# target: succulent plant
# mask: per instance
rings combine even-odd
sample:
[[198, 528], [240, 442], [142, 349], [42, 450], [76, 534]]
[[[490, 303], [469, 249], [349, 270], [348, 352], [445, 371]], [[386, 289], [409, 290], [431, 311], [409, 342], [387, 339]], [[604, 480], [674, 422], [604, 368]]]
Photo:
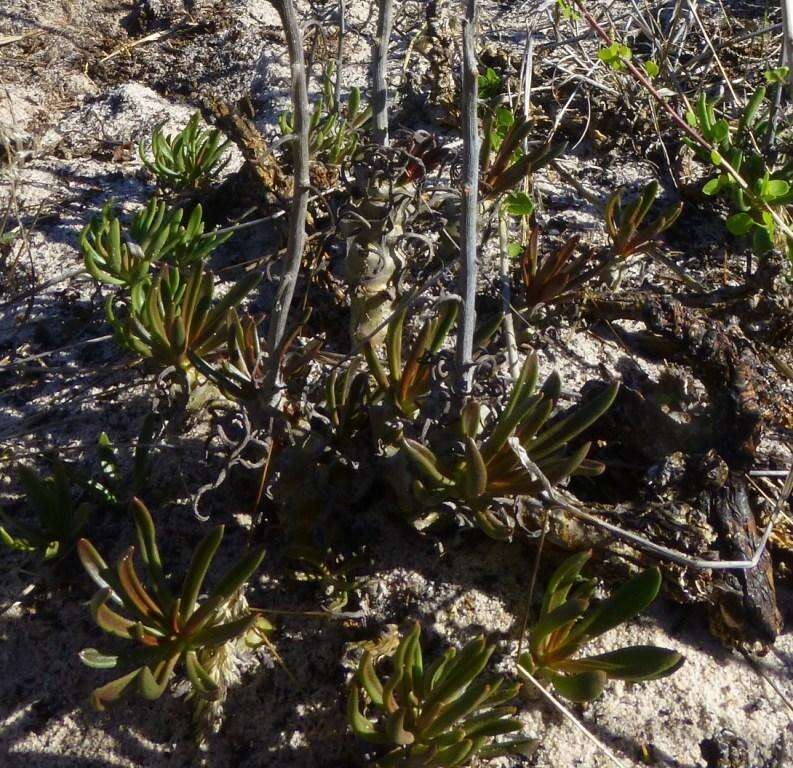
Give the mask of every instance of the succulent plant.
[[195, 206], [185, 227], [181, 225], [184, 213], [181, 208], [169, 208], [164, 201], [152, 197], [147, 205], [134, 216], [127, 232], [123, 231], [120, 220], [113, 214], [111, 202], [104, 205], [100, 218], [92, 220], [82, 231], [80, 239], [86, 270], [99, 282], [116, 286], [126, 286], [133, 290], [133, 299], [139, 296], [140, 286], [148, 282], [151, 266], [161, 260], [185, 268], [205, 260], [210, 253], [230, 237], [231, 233], [204, 236], [203, 212], [200, 205]]
[[349, 557], [327, 550], [323, 553], [318, 547], [294, 545], [287, 548], [284, 554], [295, 563], [291, 570], [293, 578], [297, 581], [316, 584], [322, 591], [324, 609], [332, 614], [341, 611], [347, 604], [351, 594], [360, 588], [366, 580], [352, 575], [365, 564], [365, 558], [363, 553]]
[[571, 237], [558, 249], [552, 253], [541, 255], [539, 249], [539, 228], [535, 226], [531, 232], [527, 246], [520, 251], [520, 263], [522, 280], [525, 287], [525, 301], [529, 308], [548, 303], [577, 288], [586, 280], [585, 269], [588, 263], [588, 254], [582, 254], [574, 257], [580, 238], [576, 236]]
[[612, 243], [612, 251], [615, 258], [621, 260], [646, 249], [661, 233], [670, 228], [680, 215], [683, 206], [681, 202], [668, 209], [652, 222], [641, 228], [650, 209], [658, 194], [658, 183], [654, 181], [643, 188], [635, 201], [623, 208], [620, 190], [615, 191], [607, 201], [604, 214], [607, 231]]
[[545, 486], [526, 459], [538, 467], [549, 483], [554, 484], [574, 474], [596, 475], [603, 471], [603, 464], [586, 459], [591, 444], [585, 443], [570, 454], [566, 449], [567, 443], [596, 421], [611, 406], [619, 387], [615, 382], [587, 402], [579, 405], [563, 418], [548, 424], [562, 386], [557, 374], [550, 375], [539, 392], [535, 392], [538, 374], [538, 360], [534, 353], [527, 358], [506, 405], [487, 431], [487, 437], [482, 440], [483, 418], [481, 404], [471, 399], [461, 411], [461, 446], [460, 452], [450, 449], [443, 459], [425, 445], [406, 437], [402, 441], [403, 448], [422, 476], [414, 485], [414, 493], [423, 504], [434, 506], [447, 499], [462, 503], [472, 514], [477, 524], [493, 538], [505, 538], [511, 535], [511, 526], [501, 521], [488, 508], [496, 498], [540, 493]]
[[222, 524], [211, 531], [196, 548], [178, 596], [172, 592], [159, 554], [154, 523], [146, 506], [139, 499], [133, 499], [133, 513], [140, 553], [149, 585], [139, 577], [134, 564], [135, 547], [130, 547], [111, 569], [88, 540], [80, 539], [77, 549], [82, 564], [99, 589], [91, 601], [91, 616], [104, 632], [133, 644], [115, 655], [88, 648], [79, 653], [83, 663], [93, 668], [121, 670], [123, 675], [91, 692], [91, 704], [100, 711], [117, 699], [133, 684], [145, 699], [154, 700], [161, 696], [179, 667], [183, 667], [193, 695], [199, 699], [211, 700], [220, 693], [215, 664], [220, 649], [228, 643], [243, 641], [255, 645], [271, 625], [259, 614], [233, 604], [238, 592], [258, 568], [264, 553], [261, 547], [245, 553], [202, 599], [200, 595], [203, 583], [224, 534]]
[[403, 361], [403, 329], [407, 307], [397, 313], [388, 324], [385, 344], [387, 359], [387, 371], [382, 365], [371, 343], [364, 344], [364, 353], [370, 372], [377, 384], [377, 391], [372, 395], [372, 399], [387, 397], [390, 404], [403, 416], [411, 419], [418, 412], [420, 399], [430, 391], [431, 357], [439, 352], [458, 314], [458, 303], [454, 300], [446, 300], [439, 305], [436, 315], [424, 323], [407, 357]]
[[188, 352], [205, 359], [221, 350], [227, 341], [228, 330], [235, 316], [230, 313], [258, 283], [261, 276], [255, 273], [248, 274], [228, 291], [218, 302], [214, 303], [214, 275], [195, 266], [185, 281], [178, 268], [165, 265], [150, 285], [145, 287], [138, 305], [133, 302], [123, 322], [115, 317], [112, 295], [106, 303], [106, 314], [119, 343], [144, 358], [151, 358], [163, 367], [174, 366], [194, 377], [195, 371]]
[[0, 541], [11, 550], [27, 553], [38, 553], [47, 562], [67, 554], [72, 548], [91, 514], [92, 506], [87, 502], [76, 499], [67, 469], [61, 461], [54, 461], [52, 468], [52, 477], [42, 477], [30, 468], [19, 465], [18, 474], [28, 505], [35, 513], [35, 521], [26, 522], [9, 516], [0, 509]]
[[672, 674], [682, 666], [684, 658], [675, 651], [653, 646], [632, 646], [593, 656], [573, 658], [588, 641], [632, 619], [648, 607], [655, 600], [661, 585], [661, 575], [657, 566], [644, 570], [620, 587], [607, 599], [595, 605], [590, 605], [597, 580], [582, 577], [580, 572], [591, 556], [591, 550], [567, 558], [552, 575], [546, 589], [539, 617], [531, 630], [530, 649], [520, 656], [518, 670], [522, 667], [532, 674], [551, 683], [558, 694], [564, 698], [578, 702], [589, 701], [599, 696], [608, 680], [644, 681], [658, 679]]
[[157, 419], [153, 413], [149, 413], [143, 421], [131, 459], [131, 471], [127, 477], [122, 469], [121, 455], [105, 431], [100, 433], [97, 443], [97, 447], [101, 476], [88, 481], [88, 488], [101, 504], [112, 507], [125, 506], [133, 496], [141, 494], [144, 489], [150, 464], [152, 442], [158, 427]]
[[[333, 90], [332, 71], [327, 67], [323, 74], [322, 87], [319, 98], [312, 114], [309, 127], [309, 149], [312, 157], [330, 165], [338, 165], [348, 159], [354, 158], [359, 142], [361, 133], [372, 114], [371, 106], [361, 109], [361, 94], [357, 86], [351, 89], [347, 102], [345, 115], [336, 109]], [[289, 136], [294, 132], [293, 117], [290, 113], [281, 113], [278, 122], [282, 135]]]
[[482, 193], [484, 200], [493, 200], [503, 193], [511, 190], [521, 181], [530, 174], [546, 165], [565, 151], [566, 143], [555, 145], [546, 144], [525, 153], [522, 145], [533, 124], [522, 115], [518, 116], [505, 107], [500, 107], [493, 113], [486, 113], [480, 155]]
[[375, 656], [369, 651], [364, 652], [356, 674], [350, 685], [347, 710], [349, 723], [356, 736], [382, 748], [383, 753], [373, 764], [379, 768], [401, 766], [405, 768], [459, 766], [466, 765], [475, 758], [482, 760], [513, 754], [531, 754], [537, 741], [526, 738], [498, 739], [503, 735], [520, 731], [522, 724], [514, 715], [518, 708], [507, 704], [519, 694], [520, 684], [508, 684], [501, 678], [478, 679], [486, 667], [494, 648], [480, 636], [458, 651], [452, 646], [425, 668], [420, 639], [420, 626], [417, 622], [403, 638], [390, 656], [390, 674], [386, 676], [377, 673]]
[[292, 349], [311, 312], [306, 313], [300, 323], [284, 336], [278, 353], [274, 356], [267, 355], [261, 343], [256, 319], [249, 315], [240, 318], [233, 306], [229, 311], [225, 354], [218, 363], [213, 365], [197, 350], [188, 349], [188, 356], [198, 371], [215, 384], [227, 398], [252, 404], [273, 385], [272, 367], [273, 358], [277, 360], [284, 380], [300, 371], [307, 361], [318, 354], [322, 344], [322, 339], [314, 339], [302, 347]]
[[163, 188], [181, 192], [198, 189], [215, 179], [230, 160], [230, 156], [226, 151], [230, 144], [230, 140], [223, 140], [223, 134], [217, 129], [206, 130], [199, 126], [200, 114], [196, 111], [190, 118], [186, 126], [176, 134], [164, 134], [161, 125], [154, 129], [151, 140], [151, 158], [149, 158], [143, 139], [138, 146], [140, 159]]
[[334, 368], [327, 378], [325, 386], [325, 410], [329, 419], [335, 441], [343, 449], [354, 436], [368, 424], [369, 379], [368, 374], [360, 370], [361, 358], [356, 356], [342, 373], [338, 367]]

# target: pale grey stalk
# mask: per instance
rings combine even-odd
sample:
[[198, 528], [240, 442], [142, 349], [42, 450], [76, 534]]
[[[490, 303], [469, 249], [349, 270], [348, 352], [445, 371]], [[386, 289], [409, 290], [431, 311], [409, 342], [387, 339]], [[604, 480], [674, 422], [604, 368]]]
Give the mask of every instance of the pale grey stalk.
[[[530, 110], [533, 74], [534, 43], [533, 28], [527, 29], [527, 39], [523, 62], [523, 93], [522, 106], [524, 118], [528, 121], [530, 114]], [[524, 141], [524, 151], [528, 151], [528, 137]]]
[[500, 280], [502, 297], [503, 327], [505, 344], [507, 351], [510, 374], [514, 382], [518, 379], [520, 372], [517, 345], [511, 306], [511, 285], [509, 265], [508, 240], [508, 222], [506, 212], [499, 211]]
[[789, 95], [793, 98], [793, 0], [782, 0], [783, 36], [784, 58], [784, 64], [790, 68], [788, 83], [789, 89]]
[[270, 352], [275, 353], [283, 338], [288, 320], [289, 312], [303, 256], [306, 238], [305, 227], [310, 189], [309, 170], [309, 127], [310, 115], [302, 31], [293, 0], [272, 0], [281, 18], [289, 53], [291, 76], [292, 108], [294, 116], [293, 163], [294, 169], [294, 187], [288, 234], [287, 252], [269, 324], [267, 341]]
[[613, 764], [619, 768], [626, 768], [626, 766], [595, 736], [581, 724], [575, 716], [568, 709], [549, 693], [543, 685], [535, 678], [531, 674], [531, 673], [518, 662], [517, 668], [518, 674], [532, 684], [537, 690], [541, 696], [545, 699], [565, 717], [578, 730], [589, 740], [596, 745], [598, 749], [606, 755]]
[[618, 538], [629, 542], [639, 549], [644, 550], [680, 565], [702, 570], [751, 570], [757, 567], [765, 551], [775, 524], [781, 515], [789, 497], [793, 491], [793, 464], [788, 470], [785, 483], [778, 496], [762, 534], [751, 558], [743, 560], [710, 560], [692, 557], [663, 546], [657, 545], [640, 535], [623, 529], [582, 510], [577, 506], [578, 500], [562, 489], [554, 489], [540, 469], [530, 458], [526, 450], [514, 436], [508, 438], [508, 442], [523, 467], [533, 474], [543, 485], [546, 498], [554, 507], [561, 509], [588, 523], [608, 531]]
[[376, 35], [372, 50], [371, 71], [372, 103], [374, 128], [373, 141], [382, 146], [389, 146], [387, 69], [389, 44], [393, 25], [393, 0], [379, 0], [379, 8]]
[[465, 14], [463, 24], [463, 62], [462, 85], [463, 148], [461, 234], [460, 238], [461, 264], [459, 291], [463, 303], [462, 316], [458, 330], [456, 356], [458, 387], [461, 394], [468, 394], [471, 389], [473, 372], [472, 363], [476, 316], [475, 304], [477, 276], [478, 216], [478, 193], [480, 140], [477, 115], [478, 95], [478, 74], [475, 50], [475, 30], [477, 11], [477, 0], [465, 0]]
[[338, 21], [339, 34], [337, 47], [334, 92], [334, 109], [338, 113], [340, 109], [341, 101], [342, 72], [343, 68], [343, 50], [346, 33], [346, 0], [339, 0], [339, 23]]

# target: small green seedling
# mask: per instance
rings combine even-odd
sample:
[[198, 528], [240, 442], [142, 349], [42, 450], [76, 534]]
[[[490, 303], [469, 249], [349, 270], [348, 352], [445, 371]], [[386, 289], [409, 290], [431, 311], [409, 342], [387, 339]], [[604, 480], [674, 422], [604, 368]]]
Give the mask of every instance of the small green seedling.
[[485, 101], [490, 101], [499, 97], [504, 92], [504, 86], [502, 78], [499, 75], [492, 67], [488, 67], [483, 74], [480, 74], [478, 78], [478, 90], [479, 98]]
[[367, 562], [363, 553], [349, 557], [326, 550], [324, 553], [316, 547], [295, 545], [287, 548], [284, 553], [287, 558], [295, 563], [291, 570], [294, 580], [317, 585], [322, 593], [323, 609], [331, 613], [336, 613], [344, 609], [348, 603], [351, 595], [363, 586], [366, 581], [366, 577], [357, 577], [353, 574]]
[[632, 50], [627, 46], [618, 42], [613, 42], [611, 45], [604, 47], [599, 50], [597, 55], [599, 59], [609, 66], [612, 70], [619, 71], [625, 69], [625, 62], [630, 61], [632, 57]]

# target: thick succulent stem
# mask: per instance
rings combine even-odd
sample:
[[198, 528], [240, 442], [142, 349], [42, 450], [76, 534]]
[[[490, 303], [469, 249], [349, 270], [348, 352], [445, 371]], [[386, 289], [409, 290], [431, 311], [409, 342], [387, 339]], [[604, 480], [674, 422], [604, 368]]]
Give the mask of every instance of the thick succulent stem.
[[305, 227], [310, 189], [309, 170], [309, 127], [310, 117], [302, 31], [293, 0], [272, 0], [281, 18], [289, 52], [291, 75], [292, 105], [294, 117], [293, 159], [294, 173], [294, 190], [289, 225], [287, 251], [268, 330], [268, 348], [274, 353], [282, 341], [287, 324], [289, 312], [302, 260], [306, 238]]
[[382, 146], [388, 146], [389, 142], [388, 121], [388, 98], [387, 75], [388, 49], [391, 35], [393, 19], [393, 0], [380, 0], [376, 36], [373, 47], [371, 64], [372, 102], [374, 127], [373, 138], [374, 142]]
[[462, 394], [471, 390], [473, 346], [476, 321], [475, 303], [477, 275], [477, 243], [479, 166], [480, 140], [477, 115], [478, 91], [478, 75], [475, 51], [475, 28], [477, 9], [477, 0], [465, 0], [465, 16], [463, 26], [463, 63], [462, 96], [463, 136], [464, 141], [461, 231], [461, 265], [459, 291], [463, 301], [462, 316], [457, 339], [457, 365], [458, 387]]

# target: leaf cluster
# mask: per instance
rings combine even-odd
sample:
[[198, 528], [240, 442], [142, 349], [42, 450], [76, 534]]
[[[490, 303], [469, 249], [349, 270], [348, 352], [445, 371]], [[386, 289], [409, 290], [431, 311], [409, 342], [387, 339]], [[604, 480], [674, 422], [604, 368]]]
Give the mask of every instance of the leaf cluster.
[[[362, 107], [361, 94], [357, 87], [352, 88], [348, 97], [344, 114], [337, 106], [335, 101], [331, 68], [325, 68], [320, 94], [311, 116], [309, 126], [309, 148], [311, 157], [329, 165], [336, 166], [355, 158], [364, 130], [372, 115], [371, 106]], [[294, 132], [294, 116], [286, 111], [279, 116], [278, 123], [282, 136], [291, 136]]]
[[[769, 130], [770, 104], [766, 97], [766, 88], [760, 85], [751, 96], [737, 122], [716, 114], [716, 101], [712, 101], [702, 92], [695, 106], [686, 116], [687, 122], [698, 130], [713, 149], [709, 153], [690, 140], [686, 141], [700, 160], [712, 166], [718, 173], [706, 182], [701, 191], [708, 196], [727, 195], [734, 213], [726, 220], [727, 231], [736, 236], [751, 236], [752, 248], [757, 255], [763, 255], [774, 247], [776, 235], [776, 223], [765, 206], [771, 207], [787, 218], [786, 208], [793, 200], [793, 164], [784, 155], [782, 164], [772, 163], [769, 155], [759, 148], [765, 145], [764, 137]], [[722, 168], [725, 159], [740, 177], [743, 183]]]
[[567, 143], [541, 145], [524, 153], [523, 144], [533, 124], [522, 115], [515, 115], [514, 111], [501, 105], [493, 111], [486, 111], [483, 118], [483, 133], [480, 151], [480, 176], [483, 200], [491, 200], [497, 198], [500, 194], [511, 191], [525, 178], [551, 162], [564, 152]]
[[158, 429], [158, 421], [154, 413], [149, 413], [143, 421], [131, 459], [131, 470], [128, 476], [122, 471], [122, 457], [106, 432], [100, 433], [97, 443], [97, 450], [101, 474], [99, 478], [88, 480], [88, 486], [91, 491], [104, 506], [118, 508], [126, 505], [132, 497], [140, 495], [143, 491], [147, 482], [151, 459], [151, 448]]
[[612, 42], [609, 46], [605, 46], [598, 51], [598, 59], [602, 61], [613, 70], [618, 71], [625, 69], [625, 62], [631, 60], [632, 56], [632, 50], [627, 46], [618, 42]]
[[239, 558], [202, 600], [200, 596], [204, 581], [224, 534], [224, 526], [218, 526], [203, 539], [196, 548], [178, 595], [173, 592], [165, 574], [158, 547], [154, 523], [148, 510], [141, 501], [134, 499], [133, 514], [139, 549], [148, 586], [139, 576], [134, 563], [135, 547], [130, 547], [120, 559], [115, 568], [110, 568], [88, 539], [80, 539], [76, 548], [83, 566], [99, 589], [90, 603], [92, 618], [104, 632], [133, 644], [116, 654], [108, 654], [88, 647], [79, 656], [86, 665], [99, 669], [120, 669], [123, 675], [91, 692], [91, 703], [98, 710], [103, 710], [134, 684], [139, 694], [150, 700], [160, 698], [179, 667], [183, 667], [194, 696], [210, 700], [218, 694], [218, 685], [212, 674], [211, 663], [215, 649], [242, 638], [255, 644], [255, 635], [268, 630], [269, 624], [252, 612], [244, 611], [241, 616], [229, 617], [228, 604], [235, 594], [260, 566], [264, 553], [261, 548], [251, 550]]
[[142, 289], [139, 302], [132, 302], [124, 319], [117, 319], [113, 306], [113, 296], [109, 296], [106, 306], [106, 315], [120, 344], [144, 358], [151, 358], [161, 367], [173, 366], [195, 376], [189, 353], [204, 358], [210, 357], [220, 351], [227, 341], [228, 331], [234, 320], [233, 310], [258, 283], [262, 276], [255, 273], [248, 274], [237, 283], [219, 300], [215, 301], [214, 275], [195, 266], [186, 277], [178, 268], [165, 265], [151, 283]]
[[[370, 402], [369, 374], [365, 371], [361, 371], [361, 357], [355, 357], [342, 373], [339, 368], [334, 368], [328, 376], [325, 383], [325, 395], [324, 410], [329, 419], [335, 441], [341, 447], [348, 445], [351, 440], [366, 427], [369, 421], [368, 407]], [[382, 369], [378, 359], [376, 364]]]
[[194, 207], [186, 225], [182, 226], [184, 212], [183, 208], [171, 208], [162, 199], [152, 198], [145, 207], [136, 213], [127, 230], [123, 228], [120, 219], [113, 214], [111, 202], [102, 208], [101, 217], [93, 219], [82, 231], [80, 239], [86, 270], [98, 282], [113, 286], [122, 286], [132, 291], [133, 297], [138, 296], [141, 288], [149, 282], [152, 265], [162, 262], [186, 269], [195, 264], [204, 262], [210, 254], [230, 237], [231, 233], [220, 235], [204, 233], [203, 211], [200, 203]]
[[513, 754], [530, 754], [537, 742], [528, 738], [500, 739], [502, 735], [519, 732], [522, 723], [512, 715], [518, 710], [508, 703], [519, 694], [520, 684], [508, 684], [501, 678], [480, 679], [494, 650], [480, 635], [459, 651], [451, 647], [425, 667], [420, 638], [420, 626], [417, 622], [402, 638], [390, 657], [391, 672], [387, 676], [377, 672], [374, 654], [365, 650], [349, 690], [347, 711], [352, 731], [360, 738], [382, 748], [385, 752], [375, 763], [380, 768], [389, 768], [393, 766], [436, 768], [467, 765], [474, 757], [486, 759]]
[[555, 484], [574, 474], [597, 475], [603, 471], [603, 464], [586, 459], [591, 444], [586, 443], [569, 453], [566, 445], [597, 420], [611, 406], [619, 387], [616, 383], [554, 422], [550, 420], [561, 391], [561, 382], [557, 374], [550, 375], [538, 392], [538, 358], [535, 353], [527, 358], [506, 405], [488, 429], [484, 428], [482, 406], [474, 400], [468, 402], [461, 413], [462, 456], [452, 449], [441, 455], [419, 442], [405, 437], [402, 442], [403, 449], [421, 475], [414, 483], [414, 492], [423, 503], [432, 506], [449, 499], [462, 503], [471, 511], [477, 524], [492, 538], [509, 538], [512, 526], [499, 520], [489, 508], [495, 498], [539, 493], [546, 485], [534, 469], [539, 469], [547, 482]]
[[233, 305], [228, 311], [225, 346], [218, 362], [212, 362], [201, 349], [188, 348], [187, 355], [197, 370], [218, 387], [227, 398], [249, 404], [255, 403], [267, 389], [273, 385], [275, 372], [279, 367], [283, 378], [287, 379], [302, 370], [321, 351], [322, 341], [319, 337], [310, 341], [301, 347], [296, 346], [296, 341], [311, 313], [307, 311], [302, 320], [285, 335], [275, 355], [269, 355], [260, 337], [256, 318], [248, 314], [240, 317]]
[[147, 152], [144, 141], [140, 141], [138, 148], [141, 161], [156, 178], [161, 187], [179, 192], [196, 190], [205, 186], [214, 180], [232, 158], [226, 151], [231, 143], [218, 129], [207, 130], [200, 127], [200, 114], [196, 111], [190, 118], [186, 126], [176, 134], [165, 134], [160, 125], [153, 130], [150, 144], [151, 158]]
[[574, 255], [581, 239], [577, 235], [569, 238], [561, 247], [551, 253], [541, 253], [539, 245], [540, 228], [535, 225], [530, 233], [527, 245], [518, 247], [521, 280], [525, 289], [524, 294], [526, 305], [530, 309], [542, 304], [550, 303], [561, 296], [577, 289], [588, 279], [590, 273], [586, 270], [589, 260], [588, 254]]
[[36, 553], [46, 561], [51, 561], [64, 556], [71, 550], [87, 522], [93, 509], [91, 504], [78, 498], [74, 491], [68, 470], [61, 461], [55, 460], [52, 465], [52, 477], [46, 477], [23, 465], [18, 466], [18, 474], [28, 505], [35, 515], [35, 520], [25, 521], [15, 518], [0, 510], [0, 541], [7, 547], [15, 552]]
[[354, 575], [366, 561], [363, 553], [347, 557], [328, 549], [324, 553], [316, 547], [295, 545], [285, 551], [286, 556], [295, 563], [291, 570], [294, 579], [301, 582], [316, 584], [322, 592], [324, 609], [331, 613], [339, 612], [346, 606], [351, 595], [365, 583], [366, 579]]
[[519, 659], [519, 672], [521, 666], [530, 673], [550, 682], [560, 696], [575, 702], [590, 701], [601, 694], [608, 680], [644, 681], [658, 679], [672, 674], [682, 666], [684, 658], [675, 651], [653, 646], [632, 646], [601, 654], [574, 658], [578, 652], [587, 642], [632, 619], [646, 609], [656, 599], [661, 583], [660, 571], [655, 567], [642, 571], [615, 591], [608, 599], [596, 604], [591, 603], [597, 580], [581, 577], [581, 570], [592, 555], [590, 550], [566, 559], [553, 574], [547, 585], [539, 617], [531, 630], [530, 647]]
[[605, 206], [604, 217], [607, 231], [611, 240], [613, 258], [621, 261], [635, 254], [645, 251], [661, 234], [672, 226], [682, 212], [683, 204], [678, 203], [666, 210], [649, 223], [645, 221], [659, 191], [658, 182], [654, 180], [644, 187], [634, 201], [627, 205], [623, 205], [621, 190], [617, 190], [611, 194]]
[[370, 372], [378, 386], [372, 397], [374, 401], [385, 397], [398, 414], [408, 418], [414, 418], [419, 411], [421, 399], [430, 391], [433, 356], [439, 352], [456, 319], [459, 308], [456, 299], [439, 303], [435, 316], [425, 322], [407, 354], [403, 355], [404, 324], [407, 312], [407, 307], [398, 312], [388, 324], [385, 345], [388, 366], [384, 368], [370, 341], [364, 345], [364, 353]]

